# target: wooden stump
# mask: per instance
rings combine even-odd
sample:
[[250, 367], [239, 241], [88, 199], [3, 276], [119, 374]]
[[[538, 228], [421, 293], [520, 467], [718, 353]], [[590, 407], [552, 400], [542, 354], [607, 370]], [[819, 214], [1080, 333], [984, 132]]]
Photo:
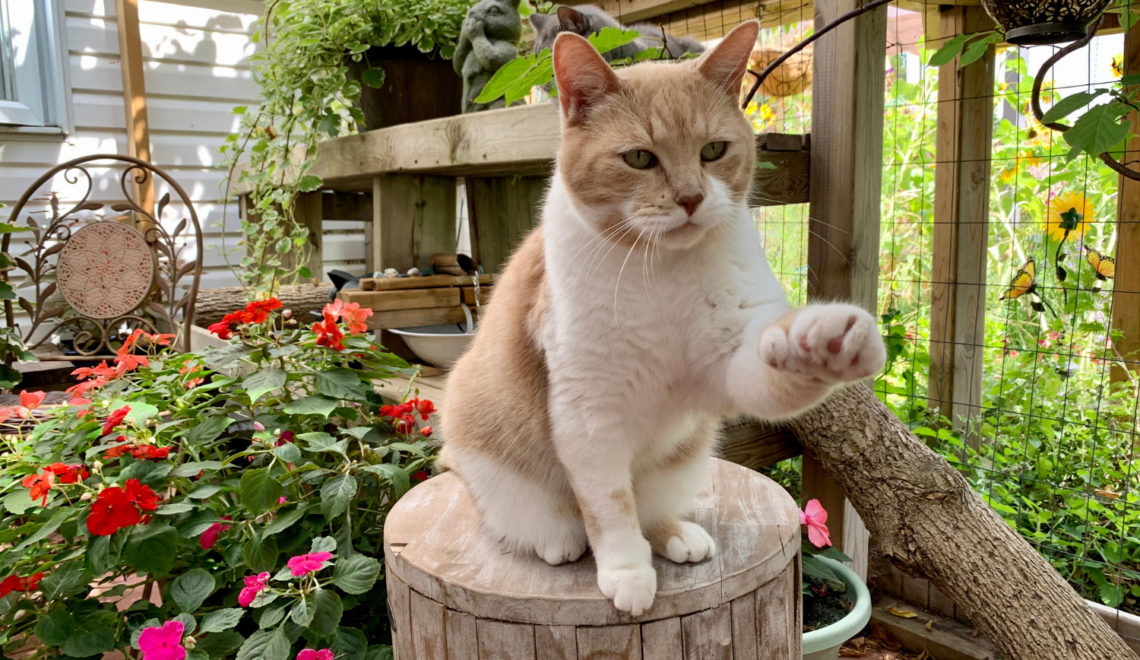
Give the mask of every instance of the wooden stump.
[[597, 588], [594, 562], [590, 555], [573, 564], [551, 567], [533, 554], [509, 553], [486, 534], [466, 488], [455, 473], [446, 473], [412, 489], [390, 512], [385, 527], [386, 583], [397, 660], [484, 660], [494, 658], [514, 660], [609, 658], [642, 659], [787, 659], [800, 657], [801, 622], [799, 553], [800, 527], [797, 506], [784, 490], [768, 478], [745, 468], [716, 459], [709, 488], [700, 497], [692, 518], [717, 538], [718, 556], [698, 564], [678, 565], [657, 557], [658, 589], [655, 605], [639, 618], [617, 612]]

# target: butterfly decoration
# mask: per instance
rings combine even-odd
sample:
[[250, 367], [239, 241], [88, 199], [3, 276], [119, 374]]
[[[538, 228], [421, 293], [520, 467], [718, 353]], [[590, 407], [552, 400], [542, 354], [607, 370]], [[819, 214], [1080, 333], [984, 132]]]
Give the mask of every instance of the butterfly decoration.
[[1094, 284], [1093, 291], [1100, 291], [1101, 287], [1100, 283], [1115, 278], [1115, 259], [1103, 255], [1098, 251], [1085, 245], [1087, 261], [1094, 269], [1097, 282]]
[[1029, 295], [1030, 305], [1035, 311], [1044, 312], [1047, 306], [1051, 313], [1056, 317], [1056, 313], [1038, 292], [1036, 278], [1036, 265], [1034, 260], [1031, 256], [1018, 271], [999, 300], [1013, 300]]

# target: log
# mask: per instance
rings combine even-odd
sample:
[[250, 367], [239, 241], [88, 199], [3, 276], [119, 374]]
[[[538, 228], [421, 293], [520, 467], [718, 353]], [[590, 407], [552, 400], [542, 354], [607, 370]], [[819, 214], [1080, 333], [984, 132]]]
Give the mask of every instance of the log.
[[974, 625], [995, 643], [1007, 658], [1037, 660], [1044, 658], [1136, 660], [1136, 656], [1039, 553], [989, 507], [954, 468], [917, 438], [862, 384], [838, 391], [824, 404], [787, 424], [805, 449], [833, 476], [878, 542], [880, 550], [905, 572], [924, 577], [957, 603]]
[[468, 492], [454, 472], [445, 473], [416, 486], [394, 506], [385, 523], [384, 538], [387, 588], [396, 660], [462, 660], [564, 658], [694, 659], [699, 658], [799, 658], [802, 629], [798, 509], [786, 491], [768, 478], [729, 462], [715, 460], [710, 487], [698, 498], [692, 519], [716, 537], [718, 555], [701, 563], [680, 565], [655, 557], [659, 588], [652, 608], [636, 618], [617, 611], [598, 589], [592, 556], [553, 568], [531, 553], [508, 553], [486, 533]]
[[[241, 287], [227, 287], [199, 291], [195, 308], [194, 324], [204, 327], [221, 320], [224, 315], [244, 307], [248, 301], [246, 290]], [[298, 284], [280, 286], [277, 297], [283, 302], [283, 308], [291, 310], [294, 317], [303, 322], [308, 320], [310, 311], [320, 311], [329, 301], [329, 292], [332, 287], [327, 283], [319, 284]]]

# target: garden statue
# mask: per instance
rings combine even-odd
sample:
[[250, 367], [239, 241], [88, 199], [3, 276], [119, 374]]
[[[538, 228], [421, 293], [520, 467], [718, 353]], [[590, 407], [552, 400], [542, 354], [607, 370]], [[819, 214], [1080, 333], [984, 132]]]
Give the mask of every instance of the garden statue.
[[520, 0], [482, 0], [469, 9], [462, 26], [453, 61], [456, 72], [462, 76], [463, 84], [462, 110], [464, 113], [506, 106], [502, 98], [486, 103], [478, 103], [474, 101], [495, 72], [518, 55], [517, 44], [522, 28], [518, 8]]

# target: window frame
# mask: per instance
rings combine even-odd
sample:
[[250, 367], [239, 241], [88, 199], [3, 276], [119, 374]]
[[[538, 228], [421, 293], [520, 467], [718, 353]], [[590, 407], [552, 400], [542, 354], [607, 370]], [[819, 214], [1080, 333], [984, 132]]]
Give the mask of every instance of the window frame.
[[[61, 0], [0, 0], [0, 64], [4, 88], [0, 88], [0, 133], [65, 134], [72, 131], [70, 84], [67, 67], [68, 57]], [[17, 20], [29, 36], [18, 43], [7, 37]], [[24, 47], [24, 52], [15, 51], [16, 47]]]

